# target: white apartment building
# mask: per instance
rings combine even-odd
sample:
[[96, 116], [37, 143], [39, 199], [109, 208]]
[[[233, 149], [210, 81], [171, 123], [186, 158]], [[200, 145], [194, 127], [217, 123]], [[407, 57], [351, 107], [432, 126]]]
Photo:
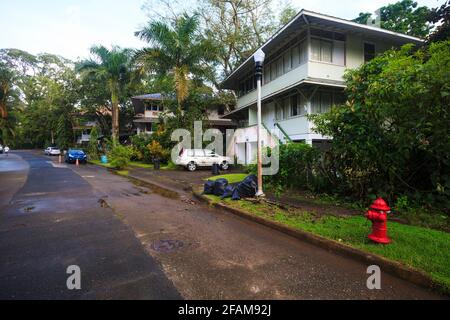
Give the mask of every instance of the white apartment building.
[[[263, 78], [262, 93], [262, 121], [265, 128], [263, 136], [263, 145], [268, 146], [288, 141], [301, 142], [319, 146], [333, 139], [314, 132], [313, 124], [307, 119], [307, 115], [325, 112], [333, 106], [344, 102], [345, 98], [343, 92], [345, 85], [343, 77], [347, 69], [356, 68], [388, 49], [399, 47], [408, 43], [418, 44], [423, 43], [421, 39], [379, 28], [305, 10], [301, 10], [294, 18], [267, 41], [261, 48], [266, 55]], [[236, 155], [238, 162], [247, 164], [255, 161], [257, 144], [256, 135], [257, 114], [256, 109], [256, 83], [254, 73], [254, 59], [252, 55], [222, 82], [222, 88], [234, 90], [238, 96], [236, 109], [223, 117], [233, 119], [246, 124], [235, 132], [233, 143], [227, 152]], [[274, 136], [267, 132], [272, 129], [276, 129]]]

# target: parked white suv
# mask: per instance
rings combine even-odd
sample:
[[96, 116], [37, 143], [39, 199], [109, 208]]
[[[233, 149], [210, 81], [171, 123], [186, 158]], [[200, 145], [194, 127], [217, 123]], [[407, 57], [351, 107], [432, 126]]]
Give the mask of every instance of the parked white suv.
[[210, 167], [214, 164], [218, 164], [222, 170], [228, 170], [232, 162], [231, 158], [222, 156], [219, 155], [210, 150], [194, 149], [185, 149], [181, 151], [179, 156], [176, 161], [176, 164], [184, 167], [191, 172], [196, 170], [199, 167]]
[[44, 152], [45, 154], [50, 156], [55, 155], [60, 155], [61, 153], [60, 149], [55, 147], [48, 147], [48, 148], [44, 150]]

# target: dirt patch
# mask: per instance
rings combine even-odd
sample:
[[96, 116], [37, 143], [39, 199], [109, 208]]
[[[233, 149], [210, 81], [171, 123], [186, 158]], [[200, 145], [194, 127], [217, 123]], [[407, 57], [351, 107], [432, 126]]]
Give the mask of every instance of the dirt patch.
[[[179, 199], [180, 195], [176, 192], [162, 187], [160, 187], [154, 184], [142, 181], [132, 177], [125, 177], [128, 179], [136, 186], [140, 187], [144, 187], [150, 190], [150, 192], [167, 198], [174, 199]], [[143, 193], [149, 193], [145, 191], [141, 189], [142, 194]]]
[[332, 215], [337, 216], [352, 216], [361, 215], [362, 211], [345, 207], [328, 204], [320, 204], [304, 198], [296, 196], [284, 195], [277, 197], [273, 193], [268, 193], [266, 196], [268, 201], [273, 204], [281, 206], [284, 210], [287, 207], [298, 209], [302, 211], [309, 212], [313, 213], [318, 216]]

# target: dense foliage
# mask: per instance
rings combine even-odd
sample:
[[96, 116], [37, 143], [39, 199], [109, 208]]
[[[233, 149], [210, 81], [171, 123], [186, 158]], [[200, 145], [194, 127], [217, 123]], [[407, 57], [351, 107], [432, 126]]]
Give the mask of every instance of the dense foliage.
[[449, 139], [450, 117], [450, 41], [433, 44], [429, 47], [416, 51], [409, 45], [398, 51], [390, 51], [355, 70], [349, 71], [346, 75], [348, 101], [345, 105], [336, 107], [326, 114], [313, 116], [318, 132], [334, 138], [331, 151], [326, 155], [331, 158], [330, 176], [329, 183], [337, 191], [358, 198], [363, 198], [371, 194], [384, 195], [391, 199], [404, 194], [414, 201], [423, 202], [449, 207], [450, 191], [450, 143]]
[[[312, 191], [322, 191], [322, 176], [320, 168], [321, 154], [319, 150], [303, 143], [291, 143], [287, 144], [279, 145], [279, 150], [277, 155], [271, 154], [273, 156], [278, 156], [279, 162], [279, 170], [278, 174], [271, 176], [264, 176], [264, 182], [269, 185], [271, 190], [280, 193], [290, 188], [299, 189], [306, 189]], [[253, 165], [249, 168], [251, 173], [256, 173], [257, 171], [256, 165]], [[269, 154], [275, 151], [269, 150]]]
[[132, 147], [128, 146], [124, 146], [119, 143], [115, 140], [111, 140], [108, 150], [108, 159], [111, 167], [120, 170], [126, 168], [130, 162], [132, 157], [133, 153]]
[[[425, 6], [418, 6], [418, 3], [412, 0], [401, 0], [401, 1], [381, 7], [379, 11], [379, 17], [382, 28], [401, 33], [423, 38], [427, 36], [433, 27], [433, 23], [438, 22], [433, 20], [431, 15], [433, 10]], [[360, 13], [358, 17], [354, 21], [359, 23], [366, 24], [372, 17], [372, 13]]]

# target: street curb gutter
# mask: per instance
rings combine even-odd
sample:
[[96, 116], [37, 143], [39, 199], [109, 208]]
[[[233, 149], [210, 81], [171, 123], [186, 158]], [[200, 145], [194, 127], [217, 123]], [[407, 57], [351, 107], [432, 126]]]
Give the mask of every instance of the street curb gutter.
[[193, 195], [200, 201], [218, 208], [223, 209], [239, 216], [258, 223], [281, 232], [298, 239], [312, 244], [333, 252], [359, 261], [371, 265], [375, 265], [380, 266], [381, 270], [397, 277], [420, 286], [435, 290], [448, 295], [450, 293], [443, 286], [437, 283], [426, 274], [418, 270], [406, 266], [402, 264], [385, 258], [378, 255], [371, 254], [338, 242], [314, 234], [290, 227], [280, 223], [237, 209], [228, 206], [221, 203], [214, 203], [208, 198], [199, 192], [194, 190]]

